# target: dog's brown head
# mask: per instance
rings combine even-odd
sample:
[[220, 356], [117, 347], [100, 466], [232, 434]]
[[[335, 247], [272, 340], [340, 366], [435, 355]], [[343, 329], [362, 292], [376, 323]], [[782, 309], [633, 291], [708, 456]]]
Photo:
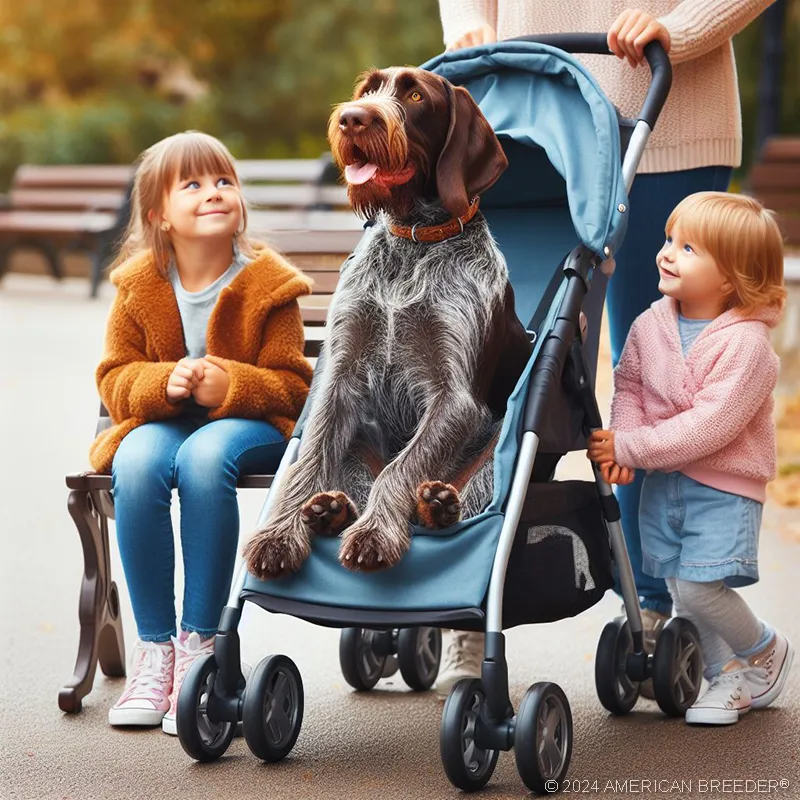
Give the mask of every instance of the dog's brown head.
[[356, 213], [368, 217], [383, 209], [400, 220], [409, 216], [416, 198], [432, 200], [438, 197], [453, 217], [466, 213], [471, 198], [492, 186], [507, 165], [507, 159], [491, 127], [467, 91], [432, 73], [416, 68], [390, 68], [367, 72], [359, 82], [352, 100], [336, 107], [329, 121], [328, 136], [335, 161], [344, 171], [350, 201]]

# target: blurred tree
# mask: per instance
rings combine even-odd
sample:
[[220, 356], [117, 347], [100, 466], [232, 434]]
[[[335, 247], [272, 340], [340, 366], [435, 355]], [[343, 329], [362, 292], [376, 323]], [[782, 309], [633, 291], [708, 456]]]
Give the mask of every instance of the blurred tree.
[[[359, 73], [371, 66], [420, 63], [443, 49], [437, 0], [127, 0], [121, 3], [104, 0], [0, 0], [0, 190], [7, 186], [16, 165], [24, 161], [50, 163], [131, 161], [147, 145], [177, 130], [196, 127], [221, 137], [238, 157], [316, 156], [325, 149], [326, 122], [332, 105], [347, 98]], [[762, 50], [761, 23], [757, 22], [735, 39], [744, 113], [746, 159], [752, 155]], [[787, 0], [781, 131], [800, 131], [800, 0]]]

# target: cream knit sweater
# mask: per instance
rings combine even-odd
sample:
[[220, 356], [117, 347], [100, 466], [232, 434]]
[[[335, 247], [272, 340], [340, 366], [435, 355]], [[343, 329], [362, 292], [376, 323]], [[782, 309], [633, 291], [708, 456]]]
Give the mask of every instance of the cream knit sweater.
[[[494, 27], [500, 40], [526, 35], [568, 32], [604, 32], [624, 9], [636, 6], [658, 17], [671, 34], [670, 58], [673, 65], [673, 82], [671, 91], [640, 165], [639, 172], [668, 172], [715, 165], [738, 166], [741, 162], [742, 138], [737, 76], [731, 38], [753, 20], [773, 0], [587, 0], [440, 0], [445, 45], [449, 45], [467, 32], [487, 23]], [[612, 56], [578, 55], [579, 59], [585, 64], [612, 101], [625, 115], [632, 116], [639, 110], [649, 81], [649, 68], [643, 64], [634, 69], [624, 61]]]

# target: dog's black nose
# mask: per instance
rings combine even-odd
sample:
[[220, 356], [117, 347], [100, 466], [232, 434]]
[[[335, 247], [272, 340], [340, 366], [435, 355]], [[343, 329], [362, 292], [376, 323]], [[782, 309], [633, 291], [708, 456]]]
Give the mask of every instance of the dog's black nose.
[[346, 134], [356, 134], [361, 132], [370, 125], [373, 120], [373, 116], [369, 110], [361, 107], [352, 107], [342, 110], [339, 119], [339, 127], [342, 132]]

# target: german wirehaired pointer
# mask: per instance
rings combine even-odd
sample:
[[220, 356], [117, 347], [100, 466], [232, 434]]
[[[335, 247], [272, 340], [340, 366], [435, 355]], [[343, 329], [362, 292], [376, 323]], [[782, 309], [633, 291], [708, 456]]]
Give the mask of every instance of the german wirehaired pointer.
[[297, 461], [288, 471], [265, 526], [254, 534], [244, 551], [252, 574], [268, 579], [296, 571], [309, 553], [311, 535], [341, 536], [340, 562], [349, 569], [370, 571], [395, 565], [409, 547], [411, 521], [436, 529], [481, 512], [492, 496], [492, 454], [509, 395], [531, 351], [530, 341], [516, 316], [506, 264], [477, 208], [479, 194], [493, 184], [508, 164], [499, 142], [469, 93], [434, 74], [407, 67], [368, 72], [351, 100], [335, 108], [327, 131], [335, 160], [344, 171], [350, 201], [358, 214], [376, 220], [343, 268], [329, 312], [326, 342], [309, 398], [310, 408]]

